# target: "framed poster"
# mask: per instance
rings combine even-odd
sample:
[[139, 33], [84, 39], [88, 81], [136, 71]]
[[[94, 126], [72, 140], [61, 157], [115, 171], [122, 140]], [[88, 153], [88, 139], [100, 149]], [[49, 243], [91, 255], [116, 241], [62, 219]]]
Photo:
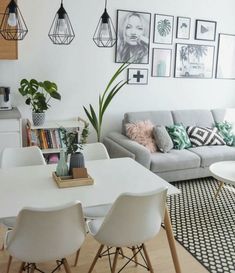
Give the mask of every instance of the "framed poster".
[[129, 84], [144, 85], [148, 84], [148, 69], [129, 68], [128, 71], [128, 79], [127, 83]]
[[219, 35], [218, 48], [217, 55], [216, 72], [216, 76], [214, 76], [218, 79], [235, 79], [235, 35], [225, 34], [220, 33]]
[[174, 76], [177, 78], [203, 78], [207, 79], [213, 77], [214, 49], [214, 46], [203, 45], [193, 44], [176, 44], [175, 57], [175, 67]]
[[196, 20], [195, 26], [196, 24], [195, 35], [195, 39], [198, 40], [215, 41], [216, 34], [216, 30], [217, 22], [215, 21], [200, 20]]
[[174, 23], [174, 16], [168, 15], [159, 14], [155, 14], [154, 27], [154, 37], [153, 41], [154, 43], [165, 44], [172, 44], [173, 33]]
[[191, 18], [185, 17], [177, 17], [177, 23], [176, 38], [179, 39], [190, 39], [190, 34], [191, 22]]
[[115, 62], [120, 63], [130, 61], [131, 63], [138, 64], [149, 64], [149, 52], [150, 36], [150, 32], [151, 14], [149, 13], [133, 11], [123, 10], [117, 10], [117, 34], [116, 53]]
[[152, 63], [152, 77], [170, 77], [171, 73], [171, 67], [172, 51], [171, 49], [159, 48], [153, 48]]

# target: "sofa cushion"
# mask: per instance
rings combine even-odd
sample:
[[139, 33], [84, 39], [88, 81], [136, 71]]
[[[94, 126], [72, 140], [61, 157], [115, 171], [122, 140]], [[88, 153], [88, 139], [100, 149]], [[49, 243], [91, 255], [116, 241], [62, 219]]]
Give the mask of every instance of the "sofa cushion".
[[213, 127], [215, 122], [214, 121], [213, 116], [210, 110], [199, 110], [195, 109], [193, 110], [178, 110], [172, 111], [172, 115], [174, 120], [175, 125], [177, 123], [181, 123], [185, 126], [196, 126], [209, 127]]
[[216, 145], [224, 145], [226, 144], [222, 137], [218, 134], [218, 130], [215, 126], [215, 128], [211, 128], [195, 126], [188, 126], [186, 129], [187, 133], [192, 144], [192, 146], [197, 147], [197, 146]]
[[191, 147], [191, 143], [186, 131], [185, 127], [181, 124], [176, 124], [172, 126], [167, 126], [166, 128], [172, 140], [174, 145], [174, 149], [182, 150], [180, 149], [182, 149]]
[[220, 161], [235, 160], [235, 148], [224, 145], [225, 146], [206, 146], [191, 148], [189, 148], [189, 150], [197, 155], [201, 158], [201, 166], [204, 167], [208, 167], [213, 163]]
[[197, 168], [201, 167], [200, 166], [200, 157], [194, 153], [191, 152], [187, 150], [176, 150], [172, 149], [174, 150], [169, 151], [169, 153], [164, 153], [164, 154], [159, 152], [151, 154], [151, 165], [150, 167], [151, 171], [156, 172], [163, 172], [179, 170]]
[[153, 134], [156, 144], [158, 148], [161, 152], [166, 153], [170, 151], [173, 147], [174, 146], [172, 140], [167, 131], [165, 127], [166, 126], [160, 125], [156, 125], [153, 130]]

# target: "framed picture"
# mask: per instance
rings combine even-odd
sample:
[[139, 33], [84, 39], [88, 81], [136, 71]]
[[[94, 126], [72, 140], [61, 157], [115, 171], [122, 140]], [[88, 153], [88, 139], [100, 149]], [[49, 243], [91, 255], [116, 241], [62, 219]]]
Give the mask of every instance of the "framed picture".
[[219, 35], [218, 48], [217, 55], [216, 72], [216, 76], [214, 76], [218, 79], [235, 79], [235, 58], [234, 60], [235, 52], [235, 35], [225, 34], [220, 33]]
[[201, 20], [196, 20], [195, 26], [196, 24], [195, 35], [195, 39], [198, 40], [215, 41], [216, 34], [216, 30], [217, 22], [213, 21]]
[[204, 79], [202, 78], [208, 79], [213, 77], [214, 49], [214, 46], [203, 45], [193, 44], [176, 44], [175, 57], [175, 67], [174, 76], [177, 78], [199, 78]]
[[170, 77], [171, 73], [171, 67], [172, 51], [171, 49], [159, 48], [153, 48], [152, 63], [152, 77]]
[[172, 44], [173, 33], [174, 23], [174, 16], [169, 15], [155, 14], [154, 27], [154, 37], [153, 41], [154, 43], [165, 44]]
[[149, 13], [133, 11], [123, 10], [117, 10], [117, 33], [116, 54], [115, 61], [118, 63], [126, 62], [129, 61], [136, 64], [149, 64], [149, 54], [150, 36], [150, 32], [151, 14]]
[[148, 84], [148, 69], [129, 68], [127, 74], [128, 82], [126, 83], [131, 84], [140, 85], [144, 85]]
[[191, 18], [185, 17], [177, 17], [177, 23], [176, 38], [181, 39], [189, 39], [190, 37], [191, 20]]

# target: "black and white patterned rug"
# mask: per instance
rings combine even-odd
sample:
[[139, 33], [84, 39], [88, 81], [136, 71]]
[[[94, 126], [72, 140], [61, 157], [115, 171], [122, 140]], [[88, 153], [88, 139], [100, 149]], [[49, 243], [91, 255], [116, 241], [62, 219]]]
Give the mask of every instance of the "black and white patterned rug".
[[172, 224], [174, 233], [178, 242], [184, 247], [211, 273], [235, 273], [235, 187], [226, 185], [220, 193], [216, 200], [215, 196], [215, 192], [218, 187], [218, 183], [212, 178], [205, 178], [201, 179], [182, 181], [172, 183], [182, 191], [181, 195], [171, 196], [168, 201]]

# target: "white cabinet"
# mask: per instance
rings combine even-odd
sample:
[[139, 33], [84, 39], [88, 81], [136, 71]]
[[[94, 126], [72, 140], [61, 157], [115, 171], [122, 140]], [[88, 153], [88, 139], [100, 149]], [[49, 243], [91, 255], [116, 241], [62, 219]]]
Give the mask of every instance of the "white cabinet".
[[21, 116], [20, 111], [16, 108], [12, 109], [14, 110], [4, 111], [0, 111], [0, 152], [1, 152], [3, 148], [10, 147], [21, 147], [22, 145]]

